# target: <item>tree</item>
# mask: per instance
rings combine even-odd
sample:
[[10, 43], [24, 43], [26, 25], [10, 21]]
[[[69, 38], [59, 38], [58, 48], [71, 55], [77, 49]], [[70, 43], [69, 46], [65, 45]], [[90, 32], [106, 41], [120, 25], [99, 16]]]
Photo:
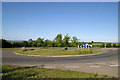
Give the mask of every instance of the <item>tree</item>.
[[49, 44], [50, 42], [50, 40], [46, 39], [44, 42], [44, 44]]
[[72, 37], [72, 41], [71, 39], [72, 42], [72, 45], [75, 46], [77, 45], [78, 41], [77, 37], [73, 36], [75, 37]]
[[[114, 42], [113, 47], [116, 47], [116, 44]], [[119, 47], [119, 46], [118, 45], [118, 47]]]
[[64, 37], [63, 41], [66, 47], [69, 45], [70, 37], [70, 35], [69, 37], [67, 33]]
[[28, 46], [31, 47], [32, 45], [33, 40], [31, 39], [29, 39], [28, 42]]
[[92, 44], [94, 41], [91, 41]]
[[[2, 43], [2, 48], [9, 48], [12, 47], [11, 43], [4, 39], [0, 40], [0, 43]], [[2, 42], [1, 42], [2, 41]]]
[[51, 41], [49, 43], [50, 48], [51, 47], [55, 47], [56, 45], [56, 44], [55, 40]]
[[27, 41], [23, 41], [21, 42], [22, 46], [26, 46], [24, 47], [28, 46], [28, 42]]
[[36, 47], [37, 43], [36, 41], [32, 41], [31, 47]]
[[111, 43], [107, 43], [106, 47], [110, 48], [111, 47]]
[[44, 42], [44, 40], [43, 42], [44, 38], [38, 38], [36, 42], [37, 42], [37, 47], [40, 47]]
[[11, 42], [13, 48], [14, 47], [22, 47], [24, 45], [20, 42]]
[[57, 44], [57, 46], [60, 46], [58, 47], [62, 46], [62, 34], [58, 34], [55, 38], [55, 40]]
[[29, 38], [28, 42], [32, 42], [34, 40], [30, 39]]

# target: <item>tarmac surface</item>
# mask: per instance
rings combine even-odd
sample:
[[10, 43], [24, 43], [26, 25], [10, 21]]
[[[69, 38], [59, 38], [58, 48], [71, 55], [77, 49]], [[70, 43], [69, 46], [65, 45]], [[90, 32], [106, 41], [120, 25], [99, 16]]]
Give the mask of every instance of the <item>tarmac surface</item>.
[[118, 76], [118, 55], [119, 51], [115, 49], [111, 49], [105, 48], [107, 49], [101, 48], [102, 49], [98, 49], [104, 51], [103, 53], [95, 55], [82, 56], [60, 57], [48, 57], [28, 56], [18, 55], [14, 53], [16, 51], [21, 49], [2, 49], [2, 64], [16, 65], [23, 66], [39, 67], [50, 68], [54, 68], [66, 70], [70, 70], [84, 72], [92, 73], [105, 74], [111, 76], [119, 77]]

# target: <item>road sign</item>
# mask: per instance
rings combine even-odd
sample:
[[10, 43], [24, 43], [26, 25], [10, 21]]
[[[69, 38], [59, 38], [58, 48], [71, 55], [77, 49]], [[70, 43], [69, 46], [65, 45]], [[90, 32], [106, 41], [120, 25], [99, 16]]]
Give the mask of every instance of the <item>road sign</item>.
[[85, 47], [85, 44], [83, 44], [83, 47]]
[[106, 43], [105, 46], [104, 48], [106, 48]]

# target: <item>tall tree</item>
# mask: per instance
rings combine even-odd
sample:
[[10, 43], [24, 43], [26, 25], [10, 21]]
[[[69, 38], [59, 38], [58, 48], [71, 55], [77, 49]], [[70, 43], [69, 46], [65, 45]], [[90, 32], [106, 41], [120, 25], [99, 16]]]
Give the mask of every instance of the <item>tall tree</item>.
[[12, 47], [11, 43], [4, 39], [2, 39], [1, 41], [0, 39], [1, 42], [0, 43], [2, 43], [2, 48], [8, 48]]
[[31, 47], [32, 47], [32, 43], [33, 41], [34, 40], [30, 39], [28, 41], [28, 46]]
[[26, 47], [27, 45], [28, 47], [28, 42], [26, 41], [22, 41], [21, 44]]
[[50, 42], [50, 40], [46, 39], [44, 42], [44, 44], [49, 44]]
[[36, 47], [37, 43], [36, 41], [32, 41], [31, 47]]
[[55, 40], [51, 41], [50, 40], [49, 46], [51, 47], [55, 47], [56, 45], [56, 44]]
[[64, 37], [63, 41], [66, 47], [68, 47], [70, 39], [70, 35], [69, 37], [67, 33]]
[[44, 40], [43, 42], [44, 38], [38, 38], [36, 42], [37, 42], [37, 47], [40, 47], [44, 42]]
[[62, 44], [62, 34], [58, 34], [55, 38], [55, 40], [57, 44], [58, 47], [59, 45], [59, 48]]
[[78, 41], [77, 37], [73, 36], [75, 37], [72, 37], [72, 39], [71, 42], [72, 40], [72, 45], [75, 46], [77, 46]]
[[76, 38], [75, 36], [71, 38], [73, 39], [71, 41], [74, 43], [78, 42], [77, 36]]
[[27, 41], [31, 42], [34, 40], [30, 39]]

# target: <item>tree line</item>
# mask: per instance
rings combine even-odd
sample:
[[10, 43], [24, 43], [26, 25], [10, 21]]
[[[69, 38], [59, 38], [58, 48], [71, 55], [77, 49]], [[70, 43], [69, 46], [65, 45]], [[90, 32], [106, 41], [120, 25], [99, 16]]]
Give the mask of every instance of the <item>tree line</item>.
[[24, 41], [18, 42], [8, 41], [4, 39], [0, 39], [0, 42], [2, 42], [2, 46], [3, 48], [16, 47], [24, 47], [22, 46], [27, 47], [43, 47], [47, 46], [52, 47], [77, 47], [75, 46], [80, 45], [83, 43], [79, 42], [79, 39], [78, 38], [74, 36], [75, 37], [71, 37], [67, 34], [63, 37], [62, 38], [62, 34], [58, 34], [53, 40], [50, 40], [46, 39], [46, 40], [43, 38], [39, 38], [36, 40], [29, 39], [28, 41]]
[[[4, 48], [17, 47], [24, 47], [22, 46], [27, 47], [47, 47], [45, 46], [52, 47], [78, 47], [76, 46], [81, 45], [85, 43], [86, 42], [79, 42], [80, 38], [79, 40], [76, 36], [71, 37], [67, 34], [63, 37], [62, 38], [62, 34], [58, 34], [53, 40], [46, 39], [46, 40], [43, 38], [39, 38], [36, 40], [29, 39], [28, 41], [24, 41], [18, 42], [8, 41], [4, 39], [0, 39], [0, 47]], [[111, 47], [120, 47], [120, 42], [119, 45], [117, 45], [114, 43], [100, 43], [103, 45], [94, 45], [95, 42], [92, 41], [88, 43], [93, 45], [93, 47], [105, 47], [105, 44], [107, 48]]]

